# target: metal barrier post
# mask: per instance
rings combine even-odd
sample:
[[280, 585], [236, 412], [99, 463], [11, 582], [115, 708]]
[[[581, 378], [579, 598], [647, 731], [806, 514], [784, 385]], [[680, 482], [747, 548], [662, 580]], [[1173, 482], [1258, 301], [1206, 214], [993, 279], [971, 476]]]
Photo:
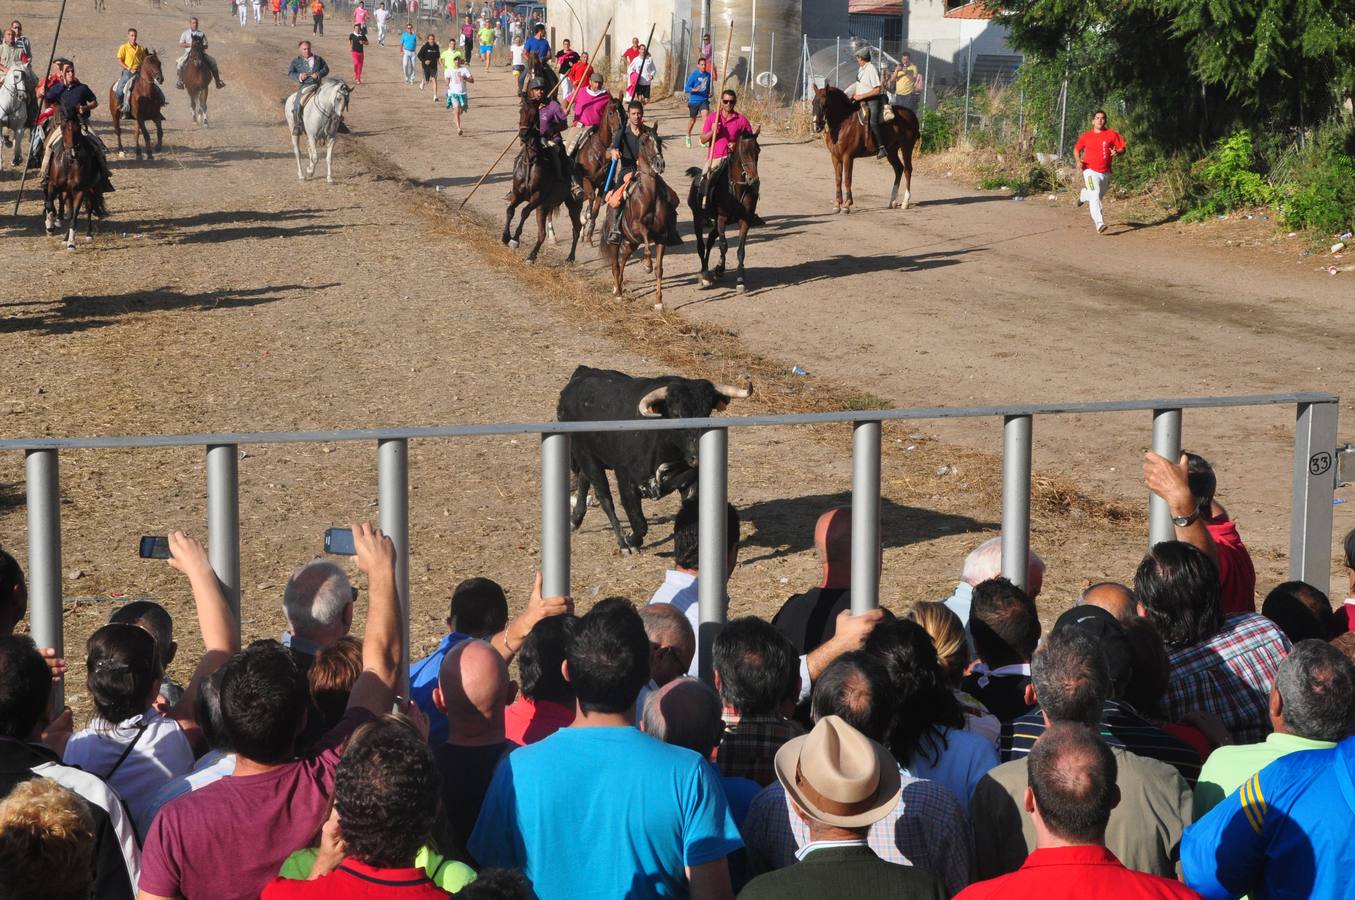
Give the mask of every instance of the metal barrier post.
[[378, 499], [380, 528], [393, 541], [396, 553], [396, 583], [400, 612], [402, 635], [400, 674], [400, 693], [408, 697], [409, 649], [409, 513], [408, 498], [408, 440], [397, 438], [378, 441]]
[[925, 111], [927, 104], [928, 94], [929, 69], [932, 52], [932, 42], [928, 41], [922, 76], [923, 80], [922, 87], [921, 109]]
[[569, 503], [570, 451], [570, 435], [562, 434], [542, 434], [541, 539], [542, 596], [570, 596], [570, 507]]
[[240, 577], [238, 477], [238, 447], [232, 443], [207, 446], [207, 506], [209, 559], [234, 614], [237, 637], [240, 629]]
[[[1181, 455], [1181, 435], [1182, 411], [1178, 409], [1163, 409], [1154, 411], [1153, 422], [1153, 452], [1175, 463]], [[1149, 548], [1161, 542], [1175, 540], [1175, 531], [1170, 510], [1165, 501], [1155, 495], [1150, 494], [1149, 513]]]
[[1296, 420], [1289, 567], [1289, 577], [1309, 584], [1325, 592], [1330, 588], [1334, 490], [1336, 482], [1334, 454], [1337, 438], [1338, 403], [1334, 402], [1298, 403]]
[[[28, 450], [25, 461], [29, 562], [27, 576], [30, 631], [34, 642], [40, 647], [53, 647], [58, 657], [64, 657], [59, 480], [58, 455], [56, 450]], [[54, 685], [50, 705], [51, 709], [59, 711], [64, 707], [64, 682]]]
[[851, 549], [851, 610], [855, 616], [879, 607], [880, 544], [880, 521], [881, 423], [877, 421], [863, 421], [855, 424], [853, 430], [852, 542]]
[[1030, 511], [1030, 486], [1032, 447], [1032, 417], [1028, 415], [1004, 416], [1003, 437], [1003, 508], [1001, 532], [1001, 573], [1011, 582], [1024, 590], [1028, 588]]
[[699, 676], [708, 683], [713, 683], [713, 643], [726, 619], [725, 581], [727, 536], [727, 484], [728, 434], [725, 428], [711, 428], [701, 434], [699, 446], [699, 570], [698, 589], [699, 621], [698, 648]]

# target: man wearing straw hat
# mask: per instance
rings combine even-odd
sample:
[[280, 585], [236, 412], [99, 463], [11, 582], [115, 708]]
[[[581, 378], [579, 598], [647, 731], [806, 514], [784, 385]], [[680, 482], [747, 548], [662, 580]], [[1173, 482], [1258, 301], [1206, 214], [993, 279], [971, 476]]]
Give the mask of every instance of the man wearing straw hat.
[[801, 863], [771, 872], [752, 880], [738, 896], [743, 900], [792, 900], [836, 896], [850, 897], [854, 900], [944, 898], [946, 894], [939, 881], [921, 870], [883, 861], [868, 847], [866, 835], [872, 824], [890, 814], [898, 803], [901, 787], [900, 770], [887, 749], [863, 735], [836, 715], [822, 717], [809, 734], [785, 742], [775, 757], [775, 772], [800, 817], [808, 824], [810, 841], [796, 853]]

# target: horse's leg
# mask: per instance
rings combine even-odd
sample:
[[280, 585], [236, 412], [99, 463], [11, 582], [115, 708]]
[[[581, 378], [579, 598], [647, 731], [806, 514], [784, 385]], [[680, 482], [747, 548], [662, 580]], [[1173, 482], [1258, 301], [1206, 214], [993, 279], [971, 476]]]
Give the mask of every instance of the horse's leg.
[[845, 200], [842, 209], [842, 213], [850, 213], [853, 205], [852, 184], [852, 177], [854, 161], [854, 157], [848, 154], [844, 154], [844, 158], [842, 162], [845, 193]]
[[898, 157], [899, 148], [895, 145], [891, 145], [887, 147], [887, 156], [890, 164], [894, 171], [894, 180], [887, 209], [894, 209], [896, 205], [900, 183], [903, 173], [903, 166]]
[[643, 267], [648, 272], [653, 272], [653, 258], [651, 248], [651, 236], [647, 230], [645, 231], [643, 245]]
[[307, 177], [308, 179], [314, 176], [315, 170], [318, 163], [318, 148], [315, 137], [307, 129], [307, 148], [308, 154]]
[[727, 231], [728, 220], [726, 214], [722, 211], [717, 211], [717, 224], [716, 231], [718, 238], [720, 253], [720, 260], [716, 270], [717, 276], [722, 279], [726, 271], [727, 247], [728, 247], [726, 230]]
[[576, 252], [582, 228], [582, 202], [571, 199], [566, 205], [571, 220], [572, 236], [570, 251], [566, 259], [566, 263], [574, 263], [576, 256]]
[[535, 194], [533, 199], [529, 199], [522, 211], [521, 216], [516, 227], [510, 247], [517, 247], [521, 241], [521, 237], [527, 217], [537, 209], [540, 204], [540, 194]]
[[908, 209], [911, 198], [911, 177], [913, 169], [912, 161], [913, 153], [919, 135], [915, 131], [904, 135], [902, 147], [902, 160], [905, 182], [903, 201], [900, 208]]
[[163, 148], [163, 122], [159, 119], [155, 119], [156, 137], [156, 152], [161, 152]]
[[664, 310], [662, 294], [663, 264], [663, 258], [665, 250], [665, 244], [660, 240], [656, 240], [655, 245], [654, 272], [656, 283], [656, 301], [653, 307], [660, 312]]
[[590, 202], [590, 210], [588, 218], [587, 241], [590, 246], [594, 246], [594, 238], [595, 230], [601, 210], [603, 202], [602, 191], [595, 191]]
[[335, 136], [331, 136], [326, 142], [326, 180], [328, 184], [333, 184], [334, 180], [332, 176], [332, 155], [335, 143]]
[[839, 213], [843, 212], [843, 163], [841, 158], [835, 151], [830, 151], [832, 158], [834, 168], [835, 184], [835, 195], [834, 212]]
[[741, 293], [747, 290], [744, 279], [745, 269], [745, 249], [749, 226], [748, 220], [744, 218], [738, 222], [739, 238], [737, 253], [737, 269], [735, 290]]
[[119, 152], [120, 154], [124, 151], [121, 135], [121, 115], [119, 110], [115, 106], [112, 112], [112, 123]]
[[85, 191], [77, 189], [74, 195], [68, 227], [66, 243], [66, 250], [71, 251], [76, 250], [76, 233], [78, 225], [78, 219], [81, 205], [85, 198]]
[[304, 182], [306, 178], [301, 162], [299, 137], [293, 130], [291, 133], [291, 140], [294, 151], [294, 155], [296, 162], [298, 174], [298, 179]]
[[535, 242], [525, 261], [529, 264], [534, 264], [540, 249], [546, 239], [547, 225], [552, 211], [544, 204], [540, 204], [535, 208], [538, 232]]
[[615, 285], [613, 296], [618, 299], [623, 299], [624, 295], [623, 289], [624, 269], [635, 247], [623, 239], [621, 243], [615, 246], [616, 252], [613, 264], [613, 272]]
[[512, 246], [511, 230], [510, 230], [514, 214], [520, 202], [515, 193], [507, 209], [504, 226], [501, 238], [502, 243], [506, 245]]

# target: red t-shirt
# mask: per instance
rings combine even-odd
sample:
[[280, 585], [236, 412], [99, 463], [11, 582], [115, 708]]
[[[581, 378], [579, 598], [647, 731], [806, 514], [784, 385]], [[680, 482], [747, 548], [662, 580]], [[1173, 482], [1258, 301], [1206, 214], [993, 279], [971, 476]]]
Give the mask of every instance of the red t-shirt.
[[1044, 900], [1192, 900], [1198, 900], [1199, 894], [1177, 881], [1127, 869], [1105, 846], [1071, 846], [1034, 850], [1017, 872], [971, 885], [956, 896], [955, 900], [1006, 900], [1010, 898], [1040, 897]]
[[1243, 612], [1256, 613], [1255, 594], [1256, 576], [1251, 558], [1238, 533], [1234, 522], [1225, 519], [1217, 522], [1206, 523], [1206, 527], [1217, 546], [1222, 609], [1225, 616]]
[[449, 896], [434, 884], [421, 868], [379, 869], [364, 864], [351, 857], [344, 860], [336, 870], [313, 881], [276, 878], [263, 889], [260, 900], [291, 900], [295, 898], [334, 898], [338, 900], [368, 900], [372, 898], [400, 898], [404, 900], [443, 898]]
[[1088, 130], [1080, 136], [1073, 149], [1073, 156], [1077, 159], [1079, 150], [1086, 150], [1082, 160], [1083, 167], [1102, 173], [1111, 172], [1112, 158], [1111, 151], [1123, 152], [1126, 146], [1123, 137], [1112, 129], [1106, 129], [1099, 132]]
[[324, 820], [343, 744], [355, 730], [375, 717], [366, 709], [352, 709], [319, 741], [311, 755], [261, 774], [228, 777], [170, 802], [160, 810], [152, 824], [144, 846], [139, 889], [145, 893], [165, 897], [210, 897], [216, 900], [252, 900], [277, 875], [286, 856], [307, 845]]
[[1346, 598], [1334, 614], [1333, 628], [1335, 637], [1355, 629], [1352, 628], [1352, 609], [1355, 605], [1355, 599]]
[[575, 708], [550, 701], [535, 701], [523, 695], [505, 710], [505, 735], [508, 740], [520, 746], [525, 746], [542, 740], [561, 728], [571, 726], [576, 714]]
[[637, 57], [640, 55], [640, 48], [632, 46], [625, 51], [622, 55], [628, 65]]

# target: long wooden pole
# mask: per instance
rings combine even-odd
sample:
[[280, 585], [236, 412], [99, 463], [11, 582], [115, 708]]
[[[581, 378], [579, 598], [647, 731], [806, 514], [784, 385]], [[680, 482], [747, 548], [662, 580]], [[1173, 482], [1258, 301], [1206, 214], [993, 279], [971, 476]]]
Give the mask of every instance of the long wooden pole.
[[[507, 153], [519, 140], [515, 136], [476, 183], [471, 190], [458, 206], [458, 210], [463, 209], [473, 195], [484, 182]], [[600, 49], [613, 20], [609, 18], [589, 58], [591, 65], [596, 58], [597, 53]], [[575, 90], [567, 100], [564, 111], [567, 117], [575, 97], [580, 93]], [[558, 79], [556, 85], [547, 96], [553, 96], [563, 82]]]
[[[714, 113], [715, 118], [712, 127], [705, 165], [705, 174], [709, 173], [713, 160], [713, 153], [716, 137], [722, 114], [722, 95], [724, 91], [721, 84], [721, 89], [716, 95], [716, 107]], [[728, 72], [728, 62], [732, 44], [733, 20], [731, 19], [728, 27], [727, 42], [723, 60], [722, 71]], [[712, 93], [716, 93], [714, 89], [714, 78], [712, 78]]]
[[[52, 46], [48, 64], [44, 73], [39, 79], [39, 84], [50, 72], [55, 56], [57, 45], [66, 7], [66, 0], [62, 0], [57, 22], [52, 41]], [[26, 179], [28, 168], [26, 161], [21, 174], [21, 180], [17, 190], [13, 215], [17, 217]], [[38, 97], [37, 102], [41, 103], [42, 98]]]

